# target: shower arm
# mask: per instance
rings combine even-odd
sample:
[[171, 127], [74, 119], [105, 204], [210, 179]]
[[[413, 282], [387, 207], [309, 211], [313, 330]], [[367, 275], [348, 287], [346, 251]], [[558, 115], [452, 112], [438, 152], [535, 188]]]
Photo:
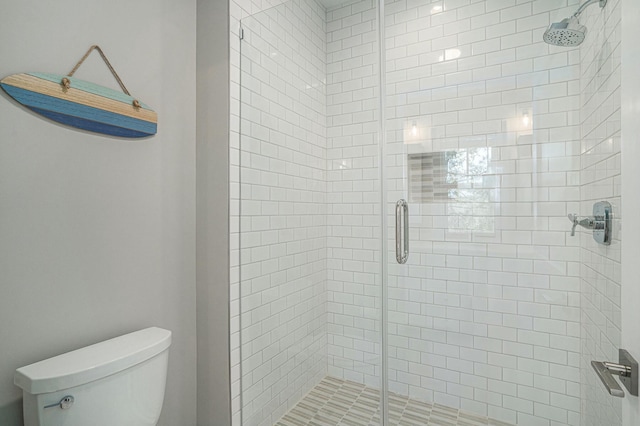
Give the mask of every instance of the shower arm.
[[583, 12], [586, 8], [594, 3], [598, 2], [601, 9], [602, 8], [606, 6], [607, 0], [588, 0], [580, 6], [576, 12], [572, 15], [572, 18], [578, 18], [580, 14], [584, 13]]

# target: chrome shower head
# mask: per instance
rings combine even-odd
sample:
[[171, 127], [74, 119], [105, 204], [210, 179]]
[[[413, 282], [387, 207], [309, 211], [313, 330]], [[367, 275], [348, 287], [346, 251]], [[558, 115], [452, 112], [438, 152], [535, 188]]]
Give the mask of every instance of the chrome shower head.
[[544, 41], [549, 44], [558, 46], [569, 47], [578, 46], [584, 41], [586, 32], [586, 27], [582, 25], [578, 22], [578, 18], [587, 7], [597, 2], [602, 9], [607, 5], [607, 0], [586, 0], [570, 18], [566, 18], [557, 23], [552, 23], [543, 36]]
[[550, 27], [544, 32], [543, 39], [546, 43], [558, 46], [570, 47], [579, 45], [585, 40], [586, 26], [580, 25], [575, 17], [567, 18], [558, 23], [552, 23]]

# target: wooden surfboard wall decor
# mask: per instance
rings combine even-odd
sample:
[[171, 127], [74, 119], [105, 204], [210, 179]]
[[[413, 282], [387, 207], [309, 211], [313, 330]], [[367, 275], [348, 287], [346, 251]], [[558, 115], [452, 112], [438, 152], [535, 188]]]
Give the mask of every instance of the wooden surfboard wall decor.
[[[150, 107], [131, 96], [102, 51], [98, 46], [92, 46], [72, 71], [67, 76], [45, 73], [32, 73], [14, 74], [0, 80], [0, 87], [10, 96], [22, 105], [43, 116], [60, 123], [85, 130], [118, 137], [133, 138], [147, 137], [157, 133], [157, 115]], [[122, 88], [124, 93], [99, 85], [71, 77], [82, 63], [94, 49], [98, 50], [103, 59]]]

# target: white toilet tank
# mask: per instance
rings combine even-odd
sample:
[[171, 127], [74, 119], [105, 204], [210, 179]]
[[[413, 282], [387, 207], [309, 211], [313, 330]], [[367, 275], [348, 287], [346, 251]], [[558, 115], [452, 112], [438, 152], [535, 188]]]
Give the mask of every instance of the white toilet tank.
[[23, 389], [23, 406], [25, 426], [156, 426], [163, 404], [167, 373], [168, 349], [171, 343], [171, 332], [160, 328], [152, 327], [112, 339], [17, 369], [14, 378], [14, 383]]

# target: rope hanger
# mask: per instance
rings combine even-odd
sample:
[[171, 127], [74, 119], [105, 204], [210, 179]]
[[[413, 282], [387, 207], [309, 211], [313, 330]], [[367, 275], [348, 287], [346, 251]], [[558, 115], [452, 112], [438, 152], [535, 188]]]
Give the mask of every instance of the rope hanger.
[[[71, 82], [68, 77], [72, 77], [73, 75], [87, 58], [93, 50], [97, 50], [108, 68], [114, 77], [125, 94], [131, 96], [130, 92], [129, 92], [113, 67], [102, 50], [98, 45], [92, 45], [89, 49], [85, 54], [69, 73], [62, 80], [62, 84], [66, 90], [71, 87]], [[132, 105], [136, 108], [140, 108], [140, 104], [138, 100], [134, 99]]]

